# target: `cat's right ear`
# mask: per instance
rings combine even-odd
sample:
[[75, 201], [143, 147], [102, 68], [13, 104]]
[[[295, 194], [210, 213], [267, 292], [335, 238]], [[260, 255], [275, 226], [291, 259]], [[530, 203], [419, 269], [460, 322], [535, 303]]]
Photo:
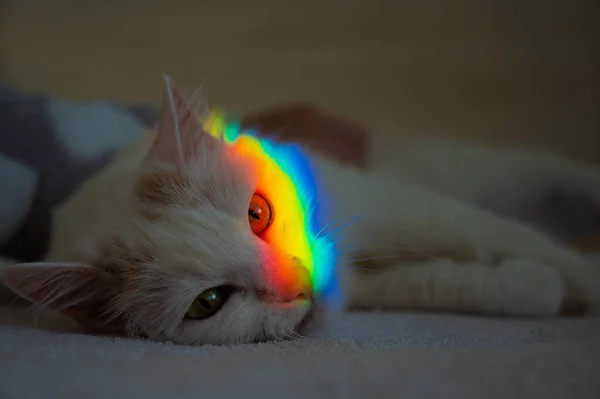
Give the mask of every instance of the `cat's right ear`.
[[214, 138], [205, 132], [201, 123], [189, 107], [184, 98], [169, 76], [164, 75], [165, 89], [156, 139], [148, 155], [150, 160], [169, 163], [179, 167], [187, 162], [191, 156], [198, 154], [199, 148], [217, 142]]

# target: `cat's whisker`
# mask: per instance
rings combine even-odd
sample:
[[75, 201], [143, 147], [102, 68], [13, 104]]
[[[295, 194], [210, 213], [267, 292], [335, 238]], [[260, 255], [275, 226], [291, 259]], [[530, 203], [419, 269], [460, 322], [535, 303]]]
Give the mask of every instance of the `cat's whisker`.
[[[366, 216], [366, 214], [362, 214], [364, 215], [358, 215], [346, 222], [342, 225], [331, 231], [328, 231], [326, 234], [330, 236], [333, 236], [337, 230], [344, 229], [351, 225], [352, 223], [356, 223], [360, 220], [355, 220], [353, 221], [352, 219], [359, 219], [362, 217]], [[316, 236], [319, 237], [324, 231], [333, 226], [343, 221], [345, 219], [339, 218], [341, 219], [335, 219], [324, 225], [319, 232], [317, 232]]]
[[355, 255], [346, 258], [355, 261], [365, 261], [370, 259], [381, 258], [407, 259], [423, 258], [428, 259], [438, 259], [430, 255], [417, 253], [416, 252], [408, 253], [391, 253], [393, 254], [379, 252], [379, 254], [375, 252], [376, 253], [367, 253]]
[[[361, 258], [351, 259], [343, 263], [349, 264], [352, 263], [352, 264], [364, 262], [370, 262], [388, 260], [399, 260], [400, 258], [397, 256], [393, 255], [390, 255], [386, 256], [377, 256], [367, 257]], [[421, 259], [424, 257], [420, 256], [404, 256], [406, 257], [401, 257], [401, 259], [417, 259]], [[426, 259], [430, 260], [433, 258], [427, 258]]]
[[350, 249], [345, 251], [339, 251], [338, 254], [350, 255], [369, 254], [377, 252], [388, 252], [401, 253], [405, 252], [410, 249], [406, 247], [398, 246], [390, 246], [388, 247], [373, 247], [373, 250], [369, 249], [358, 250], [354, 250]]
[[415, 249], [413, 245], [413, 247], [409, 247], [409, 246], [405, 244], [405, 246], [403, 249], [403, 250], [412, 252], [413, 253], [430, 258], [431, 259], [436, 259], [434, 256], [428, 253], [422, 249]]
[[[395, 249], [401, 252], [410, 252], [422, 255], [423, 256], [427, 256], [433, 259], [438, 259], [435, 256], [427, 252], [425, 249], [416, 247], [415, 245], [411, 246], [402, 242], [401, 238], [397, 240], [401, 243], [395, 246], [378, 246], [368, 247], [371, 248], [389, 249], [391, 250]], [[336, 243], [338, 247], [344, 246], [346, 241], [342, 240], [337, 240]], [[419, 238], [424, 236], [413, 236], [408, 234], [403, 237]], [[371, 239], [374, 241], [378, 241], [377, 236]], [[386, 240], [389, 241], [389, 236]], [[465, 250], [465, 255], [467, 254]]]
[[[352, 218], [343, 224], [332, 230], [325, 233], [328, 236], [335, 240], [337, 243], [342, 236], [335, 234], [347, 232], [348, 228], [364, 220], [370, 213], [363, 213]], [[339, 219], [331, 222], [323, 227], [317, 235], [317, 237], [321, 235], [325, 230], [342, 221], [343, 220]]]
[[[360, 271], [371, 272], [379, 273], [384, 271], [384, 269], [378, 268], [374, 268], [360, 267], [352, 266], [352, 270], [356, 270]], [[352, 265], [348, 265], [346, 266], [350, 266]]]
[[288, 333], [279, 333], [279, 332], [271, 335], [271, 339], [274, 341], [284, 341], [289, 340], [289, 336]]
[[307, 339], [307, 337], [303, 335], [296, 331], [291, 331], [286, 335], [286, 339], [291, 340], [297, 340], [302, 341]]
[[411, 253], [417, 255], [424, 256], [435, 259], [436, 257], [422, 250], [412, 248], [405, 246], [375, 246], [369, 248], [369, 250], [356, 251], [352, 250], [342, 251], [338, 252], [338, 256], [350, 256], [355, 257], [361, 255], [369, 254], [369, 255], [378, 253], [387, 252], [393, 252], [393, 256], [398, 257], [398, 256], [402, 257], [406, 255], [406, 253]]

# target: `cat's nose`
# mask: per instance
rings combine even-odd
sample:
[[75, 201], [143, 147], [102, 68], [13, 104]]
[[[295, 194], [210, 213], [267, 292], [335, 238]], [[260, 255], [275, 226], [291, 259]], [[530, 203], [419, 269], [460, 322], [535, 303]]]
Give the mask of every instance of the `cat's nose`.
[[270, 297], [278, 301], [287, 302], [291, 302], [297, 300], [308, 300], [313, 298], [313, 287], [311, 281], [311, 276], [309, 271], [299, 259], [291, 258], [280, 258], [275, 261], [263, 263], [263, 273], [259, 279], [259, 283], [265, 293], [268, 293]]
[[281, 296], [284, 301], [289, 302], [297, 300], [310, 300], [313, 296], [313, 289], [308, 269], [300, 264], [295, 266], [295, 267], [286, 283], [282, 288]]
[[295, 284], [291, 284], [289, 288], [284, 289], [282, 299], [287, 302], [291, 302], [297, 300], [308, 300], [312, 299], [313, 295], [312, 287], [309, 280], [306, 282], [299, 282]]

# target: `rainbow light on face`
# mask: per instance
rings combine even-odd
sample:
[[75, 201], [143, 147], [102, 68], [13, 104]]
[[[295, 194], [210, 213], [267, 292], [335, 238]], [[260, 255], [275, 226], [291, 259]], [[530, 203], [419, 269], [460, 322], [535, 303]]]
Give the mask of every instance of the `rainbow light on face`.
[[[235, 154], [252, 158], [258, 170], [257, 183], [258, 189], [264, 192], [273, 208], [273, 222], [263, 236], [267, 242], [274, 243], [288, 254], [301, 259], [310, 272], [312, 288], [318, 296], [329, 296], [337, 291], [337, 282], [335, 276], [336, 250], [334, 241], [328, 236], [323, 234], [322, 205], [315, 174], [309, 159], [297, 145], [284, 143], [275, 143], [268, 139], [260, 137], [251, 130], [242, 130], [238, 122], [227, 122], [223, 113], [213, 109], [203, 123], [205, 131], [215, 137], [222, 137]], [[302, 226], [302, 228], [290, 230], [289, 226]]]

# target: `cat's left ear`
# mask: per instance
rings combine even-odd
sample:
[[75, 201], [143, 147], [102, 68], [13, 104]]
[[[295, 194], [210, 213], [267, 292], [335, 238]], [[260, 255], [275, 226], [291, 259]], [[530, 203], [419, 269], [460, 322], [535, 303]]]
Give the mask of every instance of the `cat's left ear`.
[[197, 156], [200, 148], [216, 144], [217, 140], [205, 132], [202, 124], [186, 102], [183, 96], [170, 77], [164, 75], [165, 89], [156, 139], [148, 156], [153, 160], [164, 162], [180, 166], [186, 163], [191, 156]]
[[12, 265], [6, 268], [2, 276], [5, 285], [20, 296], [34, 303], [42, 305], [70, 316], [85, 326], [97, 328], [108, 323], [107, 306], [114, 295], [116, 287], [116, 283], [111, 275], [102, 269], [83, 264], [73, 263], [61, 263], [39, 262]]

